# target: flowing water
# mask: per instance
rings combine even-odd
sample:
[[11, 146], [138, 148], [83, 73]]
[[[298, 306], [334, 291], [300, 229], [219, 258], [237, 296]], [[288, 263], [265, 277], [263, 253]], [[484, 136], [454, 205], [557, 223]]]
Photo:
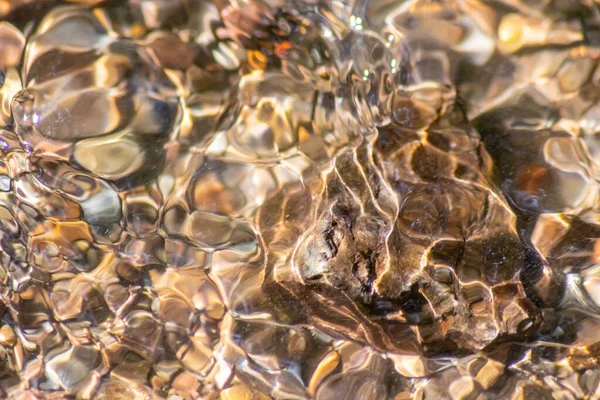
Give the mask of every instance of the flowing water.
[[593, 0], [168, 0], [97, 1], [2, 0], [0, 10], [0, 397], [10, 399], [331, 399], [600, 399], [600, 4]]

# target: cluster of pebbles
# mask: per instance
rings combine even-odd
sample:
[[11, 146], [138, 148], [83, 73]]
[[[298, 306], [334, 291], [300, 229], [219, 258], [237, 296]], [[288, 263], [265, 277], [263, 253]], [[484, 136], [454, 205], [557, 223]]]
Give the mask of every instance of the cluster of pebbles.
[[0, 397], [19, 399], [310, 399], [592, 399], [600, 397], [600, 6], [596, 1], [528, 0], [106, 0], [0, 0]]

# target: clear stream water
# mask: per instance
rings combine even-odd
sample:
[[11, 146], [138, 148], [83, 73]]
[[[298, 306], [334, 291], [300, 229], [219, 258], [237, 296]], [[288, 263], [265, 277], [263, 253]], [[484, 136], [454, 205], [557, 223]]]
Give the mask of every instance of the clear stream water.
[[0, 0], [0, 397], [10, 399], [322, 399], [594, 399], [600, 397], [600, 4], [591, 0], [371, 0], [190, 0], [70, 1]]

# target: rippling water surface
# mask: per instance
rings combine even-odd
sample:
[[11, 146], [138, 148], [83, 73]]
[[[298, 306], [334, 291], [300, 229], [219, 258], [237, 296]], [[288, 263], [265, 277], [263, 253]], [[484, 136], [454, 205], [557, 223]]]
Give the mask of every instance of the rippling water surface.
[[188, 0], [70, 1], [0, 0], [0, 397], [10, 399], [322, 399], [598, 399], [600, 394], [600, 4], [591, 0]]

